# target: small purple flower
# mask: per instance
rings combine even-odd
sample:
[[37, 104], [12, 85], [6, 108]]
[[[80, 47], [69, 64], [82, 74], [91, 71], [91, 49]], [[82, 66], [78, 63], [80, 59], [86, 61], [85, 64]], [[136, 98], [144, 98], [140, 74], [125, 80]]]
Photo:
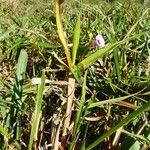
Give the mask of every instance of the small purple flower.
[[102, 35], [97, 35], [96, 38], [96, 45], [100, 47], [104, 47], [105, 45], [105, 41]]

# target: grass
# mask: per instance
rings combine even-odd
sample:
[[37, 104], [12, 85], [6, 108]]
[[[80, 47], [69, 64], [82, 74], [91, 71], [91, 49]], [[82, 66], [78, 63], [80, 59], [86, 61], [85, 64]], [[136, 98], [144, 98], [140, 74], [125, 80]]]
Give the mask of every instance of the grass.
[[[92, 149], [96, 150], [101, 149], [148, 149], [150, 141], [150, 122], [149, 117], [150, 103], [149, 98], [150, 68], [150, 34], [150, 16], [150, 11], [149, 4], [144, 5], [137, 1], [115, 1], [111, 3], [106, 1], [90, 1], [86, 0], [78, 1], [64, 1], [61, 13], [55, 11], [55, 1], [39, 0], [12, 0], [0, 2], [0, 149], [52, 149], [56, 150], [60, 149]], [[102, 48], [95, 45], [95, 37], [99, 34], [103, 35], [106, 42], [106, 46]], [[62, 16], [59, 21], [60, 14]]]

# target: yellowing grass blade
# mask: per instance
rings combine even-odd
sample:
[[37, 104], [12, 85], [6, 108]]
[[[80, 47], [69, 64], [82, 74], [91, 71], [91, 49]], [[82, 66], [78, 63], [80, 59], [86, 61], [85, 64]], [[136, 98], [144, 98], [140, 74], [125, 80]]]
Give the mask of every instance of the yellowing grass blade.
[[68, 48], [66, 40], [64, 36], [64, 34], [61, 18], [61, 5], [63, 2], [63, 0], [56, 0], [56, 17], [57, 31], [60, 39], [64, 48], [67, 60], [69, 67], [70, 69], [72, 65], [72, 60], [71, 60], [69, 48]]

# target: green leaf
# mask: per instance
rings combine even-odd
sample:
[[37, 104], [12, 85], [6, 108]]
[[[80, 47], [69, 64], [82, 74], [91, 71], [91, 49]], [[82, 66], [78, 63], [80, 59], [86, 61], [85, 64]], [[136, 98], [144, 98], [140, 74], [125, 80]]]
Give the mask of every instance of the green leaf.
[[150, 102], [148, 103], [146, 103], [141, 107], [132, 113], [121, 121], [115, 126], [109, 130], [109, 131], [105, 133], [95, 141], [86, 148], [86, 150], [90, 150], [97, 146], [99, 144], [106, 138], [113, 134], [115, 132], [121, 127], [125, 125], [135, 118], [136, 117], [141, 114], [145, 111], [149, 109], [150, 109]]
[[136, 141], [130, 148], [129, 150], [140, 150], [140, 142]]
[[3, 128], [3, 127], [0, 123], [0, 134], [2, 134], [2, 135], [7, 137], [8, 135], [8, 134], [5, 128]]
[[0, 41], [2, 41], [7, 37], [8, 37], [10, 33], [14, 31], [16, 28], [17, 27], [13, 26], [11, 27], [6, 31], [0, 34]]
[[72, 65], [75, 65], [76, 57], [79, 43], [80, 37], [80, 16], [79, 14], [78, 18], [75, 28], [74, 32], [73, 41], [72, 57]]
[[99, 106], [110, 103], [114, 103], [122, 101], [129, 98], [133, 96], [135, 96], [135, 94], [132, 94], [130, 95], [117, 98], [115, 98], [111, 99], [98, 102], [97, 102], [90, 104], [88, 108], [98, 107]]
[[14, 94], [12, 98], [12, 101], [16, 103], [17, 104], [21, 103], [19, 104], [21, 105], [22, 90], [24, 75], [25, 77], [26, 67], [27, 67], [28, 55], [26, 51], [25, 50], [21, 50], [18, 61], [17, 69], [16, 74], [15, 82], [13, 90]]
[[38, 88], [37, 99], [36, 103], [35, 110], [32, 123], [32, 127], [30, 136], [29, 147], [29, 148], [27, 149], [32, 150], [32, 146], [35, 139], [36, 141], [38, 127], [40, 118], [40, 114], [42, 105], [42, 100], [45, 84], [46, 77], [44, 73], [44, 71], [41, 78], [41, 83]]
[[16, 76], [18, 81], [22, 81], [24, 78], [24, 77], [26, 70], [28, 57], [27, 52], [25, 50], [21, 50], [18, 62]]
[[13, 87], [13, 91], [12, 100], [13, 105], [11, 105], [10, 116], [10, 124], [13, 125], [16, 120], [16, 116], [17, 112], [19, 115], [19, 111], [21, 111], [21, 108], [20, 110], [22, 103], [22, 89], [24, 76], [26, 71], [28, 56], [26, 51], [25, 50], [21, 50], [18, 61], [16, 75], [15, 82]]
[[106, 47], [102, 48], [94, 53], [92, 54], [88, 57], [81, 61], [79, 64], [82, 64], [85, 69], [90, 66], [90, 65], [96, 61], [100, 58], [102, 57], [108, 52], [121, 45], [121, 44], [125, 44], [124, 43], [137, 38], [143, 35], [144, 34], [146, 33], [142, 33], [142, 34], [135, 35], [131, 37], [124, 39], [118, 42], [116, 42], [113, 44], [108, 44]]
[[83, 75], [83, 73], [84, 69], [82, 64], [78, 64], [77, 67], [75, 64], [71, 69], [71, 71], [75, 78], [78, 83], [82, 83]]
[[76, 137], [78, 133], [78, 131], [81, 125], [82, 121], [83, 108], [85, 103], [86, 89], [86, 82], [87, 72], [86, 70], [84, 77], [83, 83], [82, 86], [82, 90], [80, 104], [79, 111], [77, 113], [74, 126], [72, 137], [72, 142], [71, 143], [70, 150], [72, 150], [76, 141]]

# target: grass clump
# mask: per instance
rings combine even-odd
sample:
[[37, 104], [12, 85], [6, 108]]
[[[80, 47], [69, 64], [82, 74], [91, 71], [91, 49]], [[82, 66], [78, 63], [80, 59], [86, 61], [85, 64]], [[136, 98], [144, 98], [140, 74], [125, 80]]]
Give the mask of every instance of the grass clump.
[[[135, 147], [139, 149], [148, 149], [150, 141], [150, 135], [149, 131], [150, 125], [149, 114], [150, 106], [149, 97], [150, 53], [149, 49], [150, 45], [149, 35], [150, 27], [149, 15], [150, 11], [148, 6], [137, 1], [115, 1], [111, 2], [105, 1], [62, 1], [58, 0], [54, 1], [36, 1], [32, 0], [26, 1], [13, 0], [0, 2], [0, 101], [0, 149], [52, 149], [56, 150], [61, 149], [131, 149]], [[102, 35], [106, 44], [103, 48], [96, 45], [95, 39], [98, 34]]]

